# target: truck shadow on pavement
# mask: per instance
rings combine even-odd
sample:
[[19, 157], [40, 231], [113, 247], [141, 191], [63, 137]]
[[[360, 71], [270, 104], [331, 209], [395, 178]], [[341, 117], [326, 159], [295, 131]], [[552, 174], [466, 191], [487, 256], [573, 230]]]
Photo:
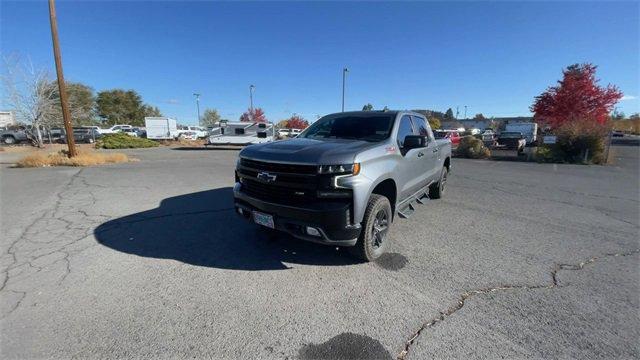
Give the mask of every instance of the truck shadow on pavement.
[[343, 250], [298, 240], [286, 234], [281, 234], [274, 238], [270, 238], [255, 225], [241, 218], [234, 213], [232, 188], [226, 187], [172, 197], [162, 200], [158, 208], [118, 218], [99, 225], [94, 231], [94, 235], [100, 244], [118, 251], [139, 256], [163, 259], [171, 259], [198, 266], [240, 270], [268, 270], [289, 269], [297, 264], [312, 265], [348, 265], [360, 262], [351, 257]]

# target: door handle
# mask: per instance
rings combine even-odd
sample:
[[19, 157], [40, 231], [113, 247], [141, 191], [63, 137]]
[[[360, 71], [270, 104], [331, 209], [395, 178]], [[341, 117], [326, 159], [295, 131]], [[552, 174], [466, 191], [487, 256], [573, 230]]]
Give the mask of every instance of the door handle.
[[440, 149], [436, 148], [431, 151], [434, 153], [438, 152], [438, 150]]
[[417, 156], [418, 158], [424, 156], [424, 153], [420, 152], [417, 154]]

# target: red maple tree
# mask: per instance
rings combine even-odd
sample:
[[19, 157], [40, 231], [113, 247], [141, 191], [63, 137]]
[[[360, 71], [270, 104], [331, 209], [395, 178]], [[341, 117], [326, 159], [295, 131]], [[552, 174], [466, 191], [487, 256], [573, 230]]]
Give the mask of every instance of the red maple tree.
[[265, 115], [263, 110], [260, 108], [255, 108], [254, 107], [253, 112], [249, 109], [240, 116], [240, 121], [245, 122], [267, 123], [267, 119]]
[[600, 87], [595, 76], [597, 66], [586, 63], [568, 66], [563, 72], [563, 79], [559, 81], [557, 86], [550, 87], [540, 95], [535, 98], [534, 104], [530, 107], [535, 119], [554, 128], [571, 121], [582, 120], [594, 120], [600, 124], [605, 124], [613, 107], [622, 97], [622, 92], [615, 86], [609, 84], [605, 87]]
[[293, 115], [292, 117], [286, 120], [287, 122], [286, 127], [290, 129], [304, 129], [309, 126], [309, 122], [305, 119], [300, 116], [297, 115]]

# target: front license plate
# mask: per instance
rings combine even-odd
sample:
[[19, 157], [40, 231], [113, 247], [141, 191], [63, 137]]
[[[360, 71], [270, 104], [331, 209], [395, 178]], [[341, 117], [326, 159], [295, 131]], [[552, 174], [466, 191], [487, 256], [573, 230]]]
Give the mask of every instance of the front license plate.
[[274, 228], [274, 225], [273, 216], [268, 214], [262, 213], [257, 211], [253, 211], [253, 218], [255, 223], [271, 228]]

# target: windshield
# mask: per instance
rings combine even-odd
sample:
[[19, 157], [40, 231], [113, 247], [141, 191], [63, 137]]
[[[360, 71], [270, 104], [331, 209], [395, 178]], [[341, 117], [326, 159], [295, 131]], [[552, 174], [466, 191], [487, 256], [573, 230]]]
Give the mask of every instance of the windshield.
[[501, 139], [502, 138], [512, 138], [514, 139], [519, 138], [523, 135], [521, 133], [517, 132], [504, 132], [500, 134]]
[[395, 114], [388, 114], [354, 115], [346, 114], [322, 118], [313, 124], [298, 137], [304, 138], [319, 139], [331, 138], [334, 139], [350, 139], [377, 142], [389, 138]]

